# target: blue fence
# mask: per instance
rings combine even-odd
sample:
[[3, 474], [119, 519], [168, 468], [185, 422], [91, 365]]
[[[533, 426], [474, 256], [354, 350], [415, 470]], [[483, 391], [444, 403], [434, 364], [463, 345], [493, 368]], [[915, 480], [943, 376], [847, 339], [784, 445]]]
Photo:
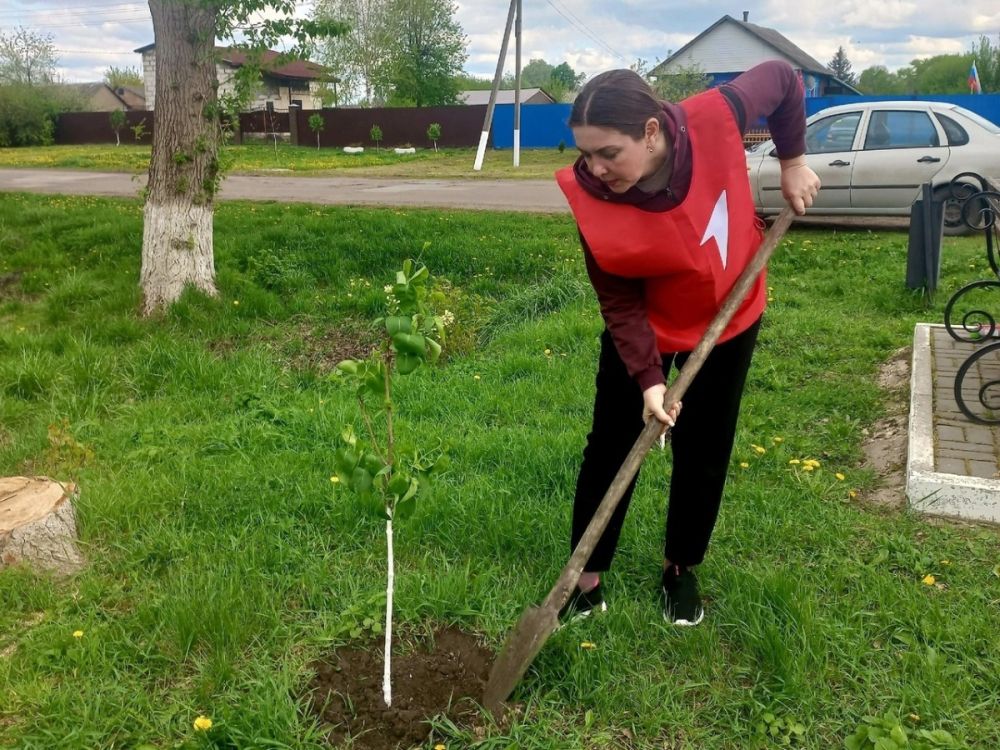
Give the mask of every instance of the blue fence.
[[[556, 148], [562, 141], [568, 149], [574, 147], [572, 134], [567, 124], [571, 109], [571, 104], [532, 104], [521, 106], [521, 147], [526, 148]], [[807, 116], [826, 108], [842, 104], [854, 104], [870, 101], [942, 101], [956, 104], [976, 113], [1000, 126], [1000, 94], [978, 95], [918, 95], [862, 96], [840, 95], [805, 99]], [[512, 104], [496, 105], [492, 127], [492, 142], [495, 149], [513, 148], [513, 128], [514, 108]]]

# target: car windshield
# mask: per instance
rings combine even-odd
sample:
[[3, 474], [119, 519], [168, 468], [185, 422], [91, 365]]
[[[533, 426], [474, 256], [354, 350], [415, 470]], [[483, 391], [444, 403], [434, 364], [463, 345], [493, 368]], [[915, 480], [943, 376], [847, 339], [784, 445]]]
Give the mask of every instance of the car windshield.
[[1000, 134], [1000, 126], [997, 125], [978, 114], [962, 107], [956, 106], [951, 110], [971, 120], [989, 132], [996, 134]]

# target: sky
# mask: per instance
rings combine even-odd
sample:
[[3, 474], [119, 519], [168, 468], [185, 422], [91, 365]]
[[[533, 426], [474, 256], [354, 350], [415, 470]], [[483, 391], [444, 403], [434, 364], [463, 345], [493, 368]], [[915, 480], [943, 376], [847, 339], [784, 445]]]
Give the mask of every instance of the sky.
[[[893, 71], [915, 59], [941, 54], [968, 52], [980, 35], [987, 35], [996, 45], [1000, 31], [1000, 3], [995, 0], [967, 0], [955, 6], [941, 0], [769, 0], [726, 6], [701, 0], [523, 0], [522, 66], [535, 57], [556, 65], [566, 60], [576, 72], [591, 75], [616, 67], [626, 67], [640, 57], [652, 63], [678, 49], [726, 14], [738, 19], [748, 10], [750, 22], [777, 30], [819, 62], [828, 63], [841, 45], [857, 74], [871, 65], [883, 65]], [[132, 51], [153, 41], [152, 23], [146, 3], [109, 0], [0, 0], [0, 33], [9, 33], [18, 25], [52, 36], [58, 55], [57, 73], [67, 82], [100, 81], [109, 66], [141, 68], [141, 56]], [[459, 0], [456, 17], [468, 38], [467, 72], [489, 78], [495, 70], [508, 8], [508, 0]], [[514, 71], [514, 43], [511, 39], [505, 70]], [[309, 15], [309, 1], [299, 3], [299, 15]]]

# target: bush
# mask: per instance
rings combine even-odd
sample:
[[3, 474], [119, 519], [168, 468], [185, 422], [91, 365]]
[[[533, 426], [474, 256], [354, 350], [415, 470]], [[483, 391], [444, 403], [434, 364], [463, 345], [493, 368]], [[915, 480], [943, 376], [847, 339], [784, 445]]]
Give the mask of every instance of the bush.
[[49, 145], [53, 143], [56, 121], [60, 112], [69, 110], [74, 108], [75, 101], [72, 96], [54, 86], [29, 86], [21, 84], [0, 85], [0, 147]]

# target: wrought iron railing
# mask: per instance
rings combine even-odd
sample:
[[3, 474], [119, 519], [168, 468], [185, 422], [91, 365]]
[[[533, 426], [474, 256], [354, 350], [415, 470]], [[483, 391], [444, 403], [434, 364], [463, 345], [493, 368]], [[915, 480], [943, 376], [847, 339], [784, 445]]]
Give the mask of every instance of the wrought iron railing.
[[954, 397], [959, 408], [970, 421], [982, 424], [1000, 424], [1000, 329], [997, 324], [1000, 310], [1000, 264], [997, 256], [1000, 245], [998, 222], [1000, 218], [1000, 189], [982, 176], [969, 172], [956, 176], [950, 186], [951, 201], [946, 206], [945, 220], [959, 221], [983, 235], [991, 277], [970, 283], [957, 291], [946, 305], [944, 319], [947, 332], [957, 341], [975, 344], [977, 349], [959, 366], [954, 383]]

